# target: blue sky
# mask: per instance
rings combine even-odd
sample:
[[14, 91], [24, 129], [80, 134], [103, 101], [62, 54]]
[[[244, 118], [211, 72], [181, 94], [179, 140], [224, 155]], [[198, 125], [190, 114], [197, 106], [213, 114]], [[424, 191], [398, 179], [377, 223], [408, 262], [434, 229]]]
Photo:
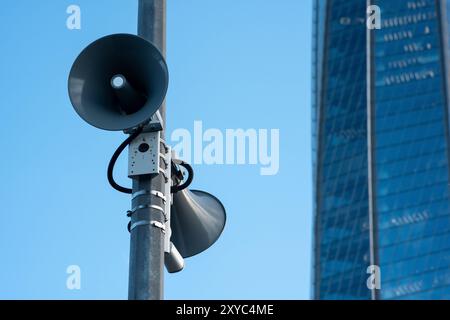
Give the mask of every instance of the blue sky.
[[[227, 210], [227, 224], [223, 235], [215, 245], [200, 255], [187, 259], [184, 272], [165, 276], [165, 299], [308, 299], [310, 288], [311, 244], [311, 174], [310, 127], [311, 25], [312, 4], [310, 0], [284, 0], [276, 2], [256, 0], [237, 1], [215, 0], [169, 0], [167, 16], [167, 60], [170, 76], [167, 104], [168, 132], [181, 127], [193, 131], [194, 121], [202, 120], [204, 129], [280, 129], [280, 169], [276, 176], [261, 176], [256, 165], [196, 165], [193, 188], [207, 190], [221, 199]], [[67, 77], [73, 61], [84, 47], [99, 37], [114, 33], [136, 33], [137, 1], [117, 0], [29, 1], [17, 0], [3, 4], [0, 13], [0, 26], [3, 31], [0, 65], [0, 80], [2, 121], [0, 145], [2, 152], [0, 167], [2, 211], [0, 215], [0, 299], [127, 299], [129, 241], [126, 213], [130, 206], [130, 198], [111, 189], [106, 179], [106, 167], [111, 155], [124, 136], [121, 132], [100, 131], [83, 122], [74, 111], [67, 96]], [[66, 9], [71, 3], [81, 7], [81, 30], [68, 30]], [[66, 269], [70, 264], [81, 267], [81, 290], [68, 290]], [[126, 156], [118, 162], [115, 175], [122, 185], [128, 185]]]

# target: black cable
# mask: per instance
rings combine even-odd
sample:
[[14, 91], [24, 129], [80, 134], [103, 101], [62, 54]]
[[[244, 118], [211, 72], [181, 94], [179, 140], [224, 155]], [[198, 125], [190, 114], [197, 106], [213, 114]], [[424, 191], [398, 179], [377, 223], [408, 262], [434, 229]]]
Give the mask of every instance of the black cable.
[[113, 188], [120, 192], [130, 194], [132, 193], [132, 189], [123, 187], [117, 184], [114, 179], [113, 174], [113, 170], [116, 162], [118, 158], [124, 149], [142, 132], [143, 128], [144, 127], [140, 127], [134, 131], [130, 136], [121, 143], [112, 156], [108, 165], [107, 173], [108, 181]]
[[171, 192], [174, 193], [178, 192], [187, 188], [192, 182], [194, 177], [194, 173], [193, 169], [189, 164], [182, 161], [179, 165], [184, 167], [188, 172], [188, 177], [186, 181], [183, 184], [174, 186], [171, 187]]
[[[107, 174], [108, 181], [113, 188], [118, 191], [124, 193], [128, 194], [132, 194], [132, 189], [120, 186], [115, 181], [113, 175], [113, 170], [116, 162], [118, 158], [125, 148], [143, 131], [143, 127], [139, 127], [126, 139], [121, 143], [112, 156], [108, 165]], [[185, 189], [192, 183], [194, 176], [194, 172], [192, 167], [187, 163], [182, 161], [178, 164], [185, 168], [188, 172], [188, 177], [184, 183], [171, 187], [171, 192], [174, 193], [181, 191]]]

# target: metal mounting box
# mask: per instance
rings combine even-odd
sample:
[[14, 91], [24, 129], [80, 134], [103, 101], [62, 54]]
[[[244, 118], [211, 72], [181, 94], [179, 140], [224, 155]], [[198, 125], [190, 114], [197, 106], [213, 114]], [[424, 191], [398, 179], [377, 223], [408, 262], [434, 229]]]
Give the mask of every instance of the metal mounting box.
[[160, 165], [160, 134], [159, 130], [154, 132], [145, 132], [141, 134], [130, 143], [129, 148], [129, 154], [128, 175], [130, 178], [141, 175], [154, 174], [158, 174]]

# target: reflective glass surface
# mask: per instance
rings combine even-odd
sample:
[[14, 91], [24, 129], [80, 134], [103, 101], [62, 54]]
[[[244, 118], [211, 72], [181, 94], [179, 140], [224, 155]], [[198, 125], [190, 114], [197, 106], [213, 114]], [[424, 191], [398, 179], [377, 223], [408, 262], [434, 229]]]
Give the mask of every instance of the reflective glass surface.
[[[445, 58], [449, 51], [450, 1], [420, 0], [373, 0], [381, 9], [381, 29], [370, 31], [372, 43], [367, 40], [366, 16], [367, 0], [315, 0], [313, 120], [314, 206], [315, 221], [314, 258], [314, 299], [371, 299], [371, 292], [367, 286], [367, 267], [371, 264], [370, 251], [374, 253], [374, 262], [381, 267], [381, 290], [377, 291], [377, 299], [450, 299], [450, 235], [448, 95], [446, 76], [448, 63]], [[369, 222], [369, 206], [373, 204], [373, 226]], [[367, 75], [368, 53], [370, 58], [372, 73]], [[373, 192], [369, 199], [369, 184]], [[373, 118], [368, 119], [368, 108]], [[368, 151], [368, 140], [373, 144]], [[370, 241], [371, 231], [375, 241]]]
[[367, 167], [366, 95], [366, 54], [365, 3], [359, 0], [335, 0], [333, 1], [318, 1], [316, 8], [326, 19], [317, 32], [322, 45], [316, 47], [316, 63], [322, 62], [320, 76], [315, 94], [318, 110], [313, 110], [316, 115], [314, 126], [318, 134], [317, 144], [315, 149], [316, 159], [316, 179], [315, 208], [316, 212], [315, 241], [315, 276], [314, 285], [315, 299], [367, 299], [371, 296], [366, 286], [366, 269], [369, 264], [369, 256]]
[[438, 2], [433, 0], [408, 1], [400, 0], [376, 0], [376, 4], [382, 9], [382, 29], [374, 31], [374, 123], [375, 195], [377, 246], [378, 263], [382, 271], [380, 299], [431, 299], [436, 298], [436, 290], [440, 291], [439, 299], [450, 298], [450, 232], [449, 189], [447, 111], [445, 74], [443, 54], [444, 44], [442, 36]]

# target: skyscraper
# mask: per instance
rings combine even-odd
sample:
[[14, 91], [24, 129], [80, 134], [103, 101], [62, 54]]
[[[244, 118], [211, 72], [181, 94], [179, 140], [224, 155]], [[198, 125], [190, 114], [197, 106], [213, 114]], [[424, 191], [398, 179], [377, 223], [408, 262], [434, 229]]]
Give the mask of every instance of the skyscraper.
[[[450, 0], [314, 0], [313, 105], [314, 226], [313, 293], [315, 299], [450, 299], [450, 138], [449, 122], [450, 68], [449, 23]], [[367, 9], [371, 4], [381, 8], [381, 29], [372, 30], [367, 27]], [[380, 267], [381, 290], [375, 289], [367, 284], [369, 266]]]

